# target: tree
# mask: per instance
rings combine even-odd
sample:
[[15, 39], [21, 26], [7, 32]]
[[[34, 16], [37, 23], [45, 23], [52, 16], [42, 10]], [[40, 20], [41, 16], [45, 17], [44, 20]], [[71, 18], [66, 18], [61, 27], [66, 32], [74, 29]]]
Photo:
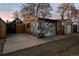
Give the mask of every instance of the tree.
[[75, 10], [76, 9], [73, 3], [63, 3], [58, 7], [60, 14], [61, 18], [63, 21], [65, 16], [66, 17], [71, 20], [73, 13], [72, 15], [73, 10]]
[[16, 18], [20, 16], [19, 12], [17, 11], [16, 10], [13, 14], [13, 18]]
[[40, 16], [46, 18], [51, 16], [50, 10], [51, 12], [52, 10], [51, 5], [48, 3], [26, 3], [28, 4], [23, 4], [21, 11], [21, 16], [24, 17], [36, 16]]
[[[73, 3], [63, 3], [58, 8], [60, 14], [60, 17], [61, 17], [61, 22], [60, 22], [60, 31], [61, 31], [61, 29], [63, 29], [63, 33], [64, 33], [64, 25], [62, 25], [62, 22], [65, 19], [66, 16], [68, 20], [70, 20], [70, 22], [72, 22], [72, 17], [74, 16], [75, 18], [76, 14], [73, 11], [77, 9], [75, 7]], [[74, 15], [75, 15], [75, 16]]]

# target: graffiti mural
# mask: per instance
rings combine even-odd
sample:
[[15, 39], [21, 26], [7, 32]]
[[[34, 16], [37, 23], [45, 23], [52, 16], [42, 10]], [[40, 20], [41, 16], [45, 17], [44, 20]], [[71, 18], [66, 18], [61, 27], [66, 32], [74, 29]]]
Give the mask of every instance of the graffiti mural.
[[56, 23], [51, 22], [53, 23], [49, 22], [45, 21], [46, 20], [37, 20], [33, 22], [32, 22], [30, 26], [32, 34], [38, 36], [39, 35], [47, 37], [51, 36], [56, 35]]

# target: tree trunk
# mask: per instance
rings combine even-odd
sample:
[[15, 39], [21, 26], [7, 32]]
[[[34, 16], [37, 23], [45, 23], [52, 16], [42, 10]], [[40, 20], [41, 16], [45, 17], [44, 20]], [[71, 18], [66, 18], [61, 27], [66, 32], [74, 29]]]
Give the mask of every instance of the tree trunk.
[[64, 34], [64, 25], [62, 25], [64, 18], [64, 14], [63, 12], [61, 16], [60, 27], [60, 34]]

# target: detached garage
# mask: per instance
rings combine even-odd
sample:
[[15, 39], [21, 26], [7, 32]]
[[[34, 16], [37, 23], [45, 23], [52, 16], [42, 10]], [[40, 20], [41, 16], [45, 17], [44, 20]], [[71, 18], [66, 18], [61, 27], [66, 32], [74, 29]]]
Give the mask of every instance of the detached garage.
[[31, 23], [30, 27], [32, 34], [38, 37], [49, 37], [53, 36], [57, 34], [57, 20], [47, 19], [42, 18], [38, 18], [38, 19]]
[[69, 21], [71, 20], [65, 19], [62, 21], [62, 26], [60, 28], [62, 34], [68, 34], [72, 33], [72, 22]]
[[68, 34], [72, 33], [72, 23], [70, 22], [65, 22], [65, 26], [64, 24], [65, 28], [64, 30], [66, 34]]

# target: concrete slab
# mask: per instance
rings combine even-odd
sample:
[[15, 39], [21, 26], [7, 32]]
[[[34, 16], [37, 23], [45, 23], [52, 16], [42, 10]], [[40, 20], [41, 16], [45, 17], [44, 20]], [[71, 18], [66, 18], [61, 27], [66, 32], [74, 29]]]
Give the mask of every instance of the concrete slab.
[[64, 36], [60, 35], [54, 36], [52, 40], [52, 37], [51, 39], [47, 38], [38, 39], [38, 38], [28, 34], [24, 33], [25, 34], [9, 34], [7, 38], [6, 37], [6, 42], [4, 46], [3, 53], [3, 54], [6, 53], [12, 52], [18, 50], [31, 47], [34, 46], [46, 43], [52, 41], [57, 40], [68, 37], [66, 36], [62, 35]]

